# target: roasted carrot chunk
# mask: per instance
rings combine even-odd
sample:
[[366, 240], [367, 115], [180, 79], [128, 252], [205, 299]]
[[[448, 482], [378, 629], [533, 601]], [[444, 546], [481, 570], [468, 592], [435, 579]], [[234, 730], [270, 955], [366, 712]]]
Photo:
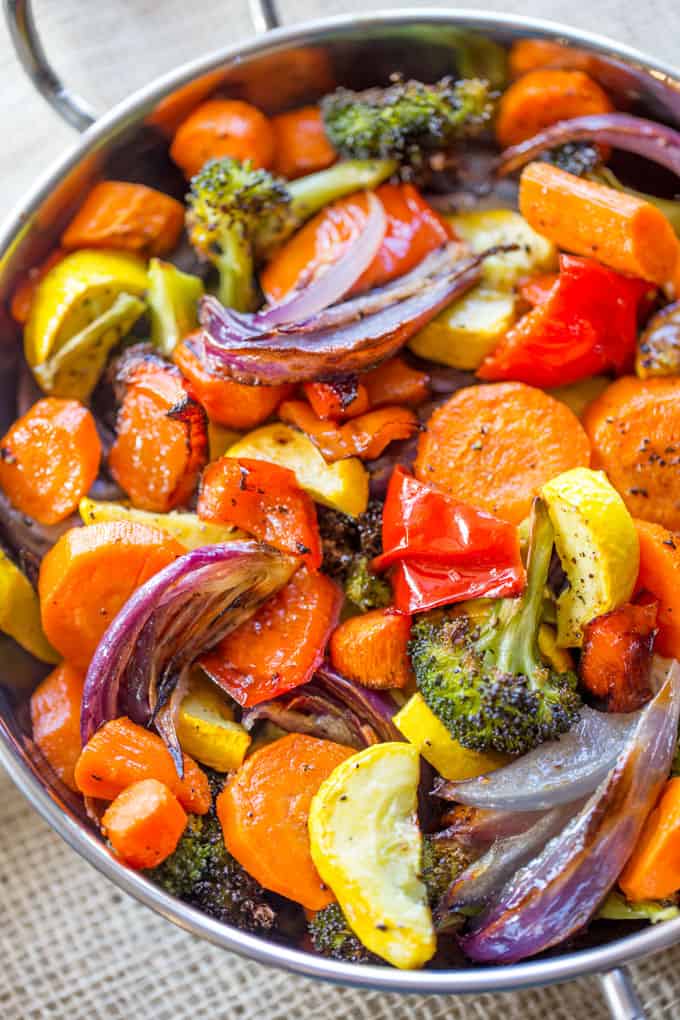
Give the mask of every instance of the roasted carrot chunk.
[[619, 879], [619, 884], [628, 899], [632, 901], [665, 899], [680, 890], [680, 778], [673, 778], [667, 782], [657, 806], [648, 817], [635, 849]]
[[170, 149], [171, 157], [188, 179], [197, 174], [208, 160], [229, 157], [242, 161], [251, 161], [255, 167], [267, 168], [271, 166], [274, 156], [275, 141], [271, 124], [267, 117], [255, 107], [239, 99], [209, 99], [197, 107], [181, 124], [177, 130]]
[[583, 684], [592, 694], [606, 702], [607, 710], [613, 712], [631, 712], [637, 710], [651, 698], [651, 663], [656, 627], [658, 602], [650, 601], [642, 604], [628, 603], [591, 621], [586, 625], [580, 667], [580, 675]]
[[579, 70], [537, 69], [525, 74], [507, 88], [500, 100], [496, 124], [496, 133], [499, 143], [504, 147], [514, 145], [531, 137], [550, 125], [562, 120], [585, 115], [610, 112], [613, 108], [611, 101], [601, 87], [585, 73]]
[[84, 679], [84, 674], [64, 662], [51, 672], [40, 684], [32, 694], [30, 704], [33, 738], [54, 771], [64, 783], [72, 789], [76, 790], [74, 770], [82, 749], [80, 733], [80, 718]]
[[222, 827], [227, 848], [240, 864], [265, 888], [278, 893], [312, 910], [318, 910], [333, 901], [333, 895], [323, 883], [312, 861], [309, 846], [308, 817], [311, 801], [321, 784], [339, 764], [354, 753], [353, 749], [325, 740], [321, 740], [300, 734], [290, 734], [252, 754], [229, 782], [217, 800], [217, 811]]
[[91, 190], [80, 209], [62, 236], [61, 246], [68, 251], [84, 248], [101, 248], [127, 250], [146, 257], [168, 254], [176, 245], [184, 224], [184, 207], [180, 202], [162, 192], [140, 184], [114, 181], [101, 181]]
[[680, 532], [672, 532], [657, 524], [636, 519], [635, 523], [640, 547], [640, 566], [636, 590], [650, 592], [658, 602], [658, 632], [655, 643], [655, 650], [662, 656], [680, 658]]
[[75, 769], [75, 780], [77, 787], [84, 795], [105, 800], [113, 800], [124, 790], [140, 780], [154, 779], [166, 785], [187, 811], [196, 814], [204, 814], [210, 809], [211, 799], [207, 776], [191, 758], [184, 754], [184, 776], [180, 779], [171, 756], [160, 736], [134, 723], [125, 716], [107, 723], [98, 730], [82, 750]]
[[405, 688], [415, 681], [407, 652], [412, 618], [393, 609], [377, 609], [345, 620], [333, 633], [330, 644], [331, 661], [337, 670], [349, 678], [369, 688]]
[[146, 779], [132, 784], [116, 797], [102, 817], [102, 832], [109, 840], [115, 851], [129, 866], [139, 869], [154, 868], [174, 852], [187, 824], [187, 815], [177, 798], [165, 784], [154, 779]]
[[342, 600], [341, 592], [333, 581], [325, 575], [302, 568], [294, 576], [285, 588], [265, 603], [256, 614], [225, 637], [215, 650], [202, 657], [200, 663], [204, 670], [241, 705], [250, 706], [275, 697], [307, 682], [322, 660], [330, 633], [337, 621]]
[[109, 455], [109, 466], [112, 474], [137, 508], [159, 512], [164, 512], [186, 504], [194, 493], [200, 473], [208, 458], [208, 435], [206, 414], [201, 406], [187, 393], [179, 370], [155, 355], [145, 355], [132, 349], [122, 360], [117, 379], [120, 388], [124, 394], [117, 421], [116, 438]]
[[103, 522], [80, 528], [73, 528], [62, 536], [42, 560], [38, 584], [43, 628], [53, 646], [74, 666], [85, 672], [103, 634], [132, 593], [158, 571], [183, 554], [186, 550], [165, 532], [134, 522]]
[[311, 568], [318, 568], [321, 563], [321, 547], [314, 503], [308, 494], [299, 488], [293, 471], [268, 462], [244, 458], [223, 457], [208, 466], [203, 475], [197, 509], [199, 516], [206, 520], [233, 524], [278, 549], [289, 554], [302, 557]]
[[365, 387], [371, 409], [391, 404], [417, 406], [428, 398], [430, 392], [428, 375], [424, 372], [412, 367], [402, 357], [394, 357], [383, 362], [375, 368], [362, 375], [361, 384]]
[[263, 386], [248, 386], [240, 384], [231, 379], [215, 375], [201, 362], [189, 337], [175, 348], [173, 359], [188, 383], [188, 392], [204, 409], [210, 421], [228, 428], [247, 431], [254, 428], [271, 416], [281, 402], [292, 394], [292, 387], [287, 385]]
[[274, 155], [273, 170], [285, 178], [292, 179], [325, 169], [335, 162], [337, 155], [326, 135], [320, 109], [315, 106], [307, 106], [272, 117], [271, 124], [274, 135]]
[[94, 419], [88, 410], [75, 399], [43, 398], [13, 424], [0, 443], [0, 486], [14, 506], [23, 513], [47, 525], [64, 520], [76, 509], [81, 498], [87, 494], [98, 473], [101, 454], [101, 446]]

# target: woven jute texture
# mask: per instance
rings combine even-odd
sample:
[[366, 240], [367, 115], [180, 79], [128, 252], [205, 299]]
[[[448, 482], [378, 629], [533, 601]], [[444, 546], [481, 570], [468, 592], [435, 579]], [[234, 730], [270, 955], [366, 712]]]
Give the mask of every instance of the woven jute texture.
[[[321, 985], [247, 962], [192, 938], [121, 893], [84, 863], [43, 823], [0, 772], [0, 1020], [445, 1020], [607, 1020], [595, 981], [587, 980], [560, 987], [492, 997], [401, 997]], [[102, 108], [183, 60], [247, 36], [250, 31], [245, 0], [162, 0], [101, 0], [95, 5], [76, 0], [36, 0], [35, 5], [48, 48], [65, 77]], [[0, 157], [3, 185], [1, 214], [73, 137], [21, 78], [4, 30], [0, 29], [0, 87], [3, 97], [3, 145]], [[588, 0], [488, 0], [487, 8], [558, 19], [629, 43], [680, 64], [680, 3], [676, 0], [600, 0], [596, 5]], [[650, 1020], [680, 1019], [680, 947], [631, 968]], [[277, 0], [286, 23], [315, 16], [367, 10], [367, 0]], [[416, 0], [376, 0], [375, 7], [418, 6]], [[430, 0], [429, 7], [452, 5]]]

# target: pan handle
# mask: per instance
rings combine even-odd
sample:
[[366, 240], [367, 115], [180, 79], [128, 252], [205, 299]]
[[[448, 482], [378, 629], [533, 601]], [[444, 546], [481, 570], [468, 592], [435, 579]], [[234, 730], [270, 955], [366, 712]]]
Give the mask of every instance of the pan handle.
[[[4, 0], [4, 11], [14, 49], [21, 64], [34, 86], [67, 123], [82, 132], [95, 122], [97, 114], [88, 102], [65, 85], [51, 64], [44, 50], [35, 22], [31, 0]], [[274, 0], [247, 0], [254, 31], [259, 34], [278, 27], [279, 21]]]
[[636, 991], [629, 973], [625, 968], [617, 968], [600, 975], [601, 989], [613, 1020], [646, 1020], [646, 1015]]

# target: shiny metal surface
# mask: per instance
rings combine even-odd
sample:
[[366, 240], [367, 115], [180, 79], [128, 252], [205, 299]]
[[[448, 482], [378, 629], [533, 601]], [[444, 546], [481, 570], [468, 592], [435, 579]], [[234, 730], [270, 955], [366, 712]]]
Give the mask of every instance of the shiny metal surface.
[[[88, 128], [69, 154], [45, 175], [0, 230], [0, 300], [10, 295], [17, 276], [50, 249], [93, 181], [102, 175], [141, 181], [181, 196], [186, 185], [167, 157], [167, 136], [176, 120], [216, 89], [251, 100], [270, 112], [312, 100], [338, 83], [357, 88], [380, 82], [397, 66], [406, 74], [430, 79], [454, 71], [461, 44], [473, 33], [503, 45], [525, 36], [555, 39], [570, 45], [588, 59], [589, 71], [633, 107], [680, 126], [680, 73], [628, 48], [543, 21], [462, 10], [450, 11], [422, 9], [327, 19], [269, 33], [266, 37], [187, 64], [127, 99]], [[113, 857], [83, 815], [76, 798], [61, 787], [32, 746], [26, 701], [37, 678], [35, 665], [5, 642], [0, 643], [0, 759], [32, 805], [72, 847], [116, 884], [186, 930], [260, 962], [324, 980], [389, 991], [459, 993], [516, 989], [604, 972], [610, 1005], [621, 1020], [643, 1015], [625, 1010], [635, 999], [618, 967], [623, 963], [660, 950], [680, 940], [680, 919], [620, 937], [621, 929], [600, 924], [600, 942], [507, 967], [475, 967], [407, 972], [372, 966], [359, 967], [327, 960], [253, 936], [214, 921], [162, 892]], [[0, 390], [8, 396], [0, 401], [0, 428], [12, 419], [18, 333], [4, 311], [0, 313]], [[17, 44], [35, 55], [37, 38], [25, 0], [6, 0], [6, 5], [22, 15], [24, 27]], [[252, 1], [264, 30], [275, 15], [271, 3]], [[43, 70], [37, 84], [54, 105], [69, 117], [49, 93], [58, 79], [49, 82]], [[84, 124], [91, 112], [78, 101]]]

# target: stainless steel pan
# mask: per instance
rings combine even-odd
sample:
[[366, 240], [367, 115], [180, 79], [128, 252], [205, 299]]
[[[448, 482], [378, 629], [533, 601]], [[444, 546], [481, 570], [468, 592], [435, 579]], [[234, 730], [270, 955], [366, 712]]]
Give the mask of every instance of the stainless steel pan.
[[[20, 204], [0, 232], [0, 301], [4, 302], [19, 274], [48, 251], [93, 181], [102, 176], [124, 177], [182, 193], [182, 182], [166, 156], [167, 143], [158, 131], [158, 104], [170, 97], [187, 97], [181, 90], [194, 81], [194, 102], [217, 86], [254, 101], [269, 112], [315, 98], [337, 82], [354, 87], [380, 82], [395, 68], [426, 80], [451, 71], [462, 36], [472, 33], [505, 45], [523, 36], [560, 40], [585, 54], [589, 70], [625, 103], [633, 102], [638, 110], [680, 127], [680, 72], [642, 54], [599, 37], [533, 19], [464, 10], [406, 10], [322, 19], [289, 29], [280, 29], [272, 0], [249, 0], [257, 40], [185, 64], [96, 119], [87, 102], [69, 91], [48, 62], [35, 29], [28, 0], [5, 0], [5, 8], [17, 53], [35, 85], [65, 120], [84, 132], [69, 154], [48, 172]], [[611, 1014], [620, 1020], [634, 1020], [644, 1015], [623, 966], [628, 962], [663, 949], [680, 940], [680, 919], [623, 935], [621, 928], [598, 926], [599, 942], [567, 948], [547, 957], [505, 967], [402, 972], [387, 968], [355, 966], [327, 960], [270, 942], [219, 923], [172, 898], [115, 860], [88, 822], [76, 800], [53, 777], [31, 743], [26, 700], [36, 679], [36, 667], [9, 645], [0, 645], [0, 760], [31, 804], [73, 848], [117, 885], [186, 930], [260, 962], [323, 980], [399, 992], [457, 994], [518, 989], [599, 973]], [[0, 425], [3, 430], [14, 414], [18, 336], [4, 309], [0, 314]]]

